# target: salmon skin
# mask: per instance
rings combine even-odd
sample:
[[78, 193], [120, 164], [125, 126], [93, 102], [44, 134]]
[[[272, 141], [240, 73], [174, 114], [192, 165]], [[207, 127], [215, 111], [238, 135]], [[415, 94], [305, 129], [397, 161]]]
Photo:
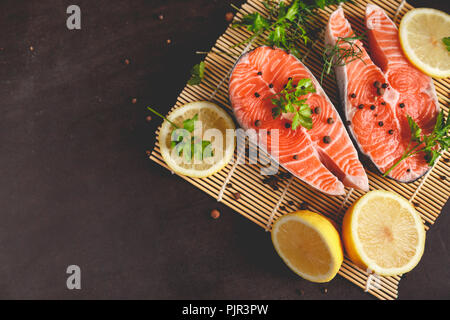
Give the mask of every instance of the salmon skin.
[[[229, 96], [233, 111], [238, 122], [245, 129], [254, 129], [258, 134], [260, 147], [265, 150], [292, 174], [317, 189], [330, 195], [341, 195], [345, 193], [344, 186], [357, 188], [363, 190], [368, 190], [368, 179], [355, 149], [338, 113], [313, 75], [297, 58], [278, 48], [263, 46], [255, 49], [241, 56], [234, 68], [230, 77], [229, 86]], [[290, 127], [291, 121], [288, 113], [274, 119], [272, 113], [274, 106], [271, 100], [274, 94], [279, 93], [290, 80], [296, 85], [300, 80], [306, 78], [311, 79], [316, 91], [299, 98], [307, 99], [306, 103], [313, 109], [320, 107], [320, 112], [313, 112], [312, 116], [313, 126], [310, 130], [300, 126], [294, 130]], [[274, 135], [268, 133], [278, 131], [278, 144], [272, 142]]]
[[[370, 56], [363, 47], [362, 43], [358, 40], [353, 40], [362, 50], [361, 59], [357, 59], [346, 64], [335, 67], [336, 76], [342, 102], [347, 120], [351, 122], [349, 129], [360, 149], [375, 165], [381, 173], [385, 173], [400, 159], [404, 152], [414, 146], [411, 142], [411, 131], [407, 119], [407, 115], [413, 118], [425, 134], [432, 132], [439, 112], [439, 107], [432, 79], [422, 73], [410, 64], [404, 55], [400, 46], [397, 27], [382, 9], [375, 5], [369, 3], [366, 8], [365, 21], [369, 38]], [[401, 182], [412, 182], [424, 175], [430, 169], [423, 153], [418, 153], [401, 162], [396, 168], [389, 173], [389, 177]], [[344, 14], [343, 9], [339, 8], [331, 14], [328, 23], [325, 38], [326, 45], [349, 46], [338, 39], [354, 36], [351, 26]]]

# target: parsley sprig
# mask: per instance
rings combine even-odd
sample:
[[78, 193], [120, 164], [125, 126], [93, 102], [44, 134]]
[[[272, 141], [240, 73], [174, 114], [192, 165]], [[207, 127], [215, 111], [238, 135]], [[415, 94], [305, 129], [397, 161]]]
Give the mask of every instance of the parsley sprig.
[[305, 45], [311, 42], [311, 37], [315, 30], [312, 27], [311, 19], [316, 15], [318, 9], [322, 9], [327, 6], [337, 4], [348, 1], [349, 0], [316, 0], [310, 1], [294, 0], [291, 5], [287, 5], [282, 1], [267, 0], [262, 3], [269, 12], [268, 16], [263, 16], [259, 13], [253, 13], [243, 16], [242, 20], [232, 25], [235, 27], [244, 27], [254, 34], [237, 45], [247, 43], [267, 31], [268, 35], [265, 40], [266, 44], [270, 46], [275, 46], [288, 51], [300, 59], [300, 53], [296, 46], [297, 41], [302, 41]]
[[332, 72], [334, 67], [343, 66], [355, 60], [359, 59], [365, 63], [362, 57], [363, 51], [361, 47], [356, 40], [362, 40], [364, 36], [354, 34], [353, 36], [347, 37], [339, 37], [334, 45], [329, 45], [325, 46], [322, 57], [324, 63], [321, 74], [321, 83], [323, 82], [324, 74], [328, 75]]
[[282, 91], [270, 97], [277, 97], [270, 100], [275, 106], [272, 110], [272, 115], [274, 119], [280, 117], [282, 113], [294, 113], [294, 118], [293, 116], [291, 127], [294, 131], [300, 125], [308, 129], [312, 129], [312, 114], [310, 106], [306, 103], [306, 99], [300, 99], [300, 97], [316, 91], [310, 78], [305, 78], [298, 81], [297, 85], [293, 85], [293, 81], [291, 78]]
[[443, 42], [446, 47], [447, 51], [450, 51], [450, 37], [446, 37], [442, 38], [442, 40]]
[[200, 63], [195, 65], [191, 70], [191, 77], [188, 81], [188, 84], [191, 85], [196, 85], [200, 84], [204, 77], [205, 64], [202, 60]]
[[438, 157], [450, 147], [450, 138], [449, 134], [450, 126], [450, 117], [445, 121], [444, 111], [443, 113], [442, 109], [438, 116], [433, 132], [429, 134], [422, 134], [422, 130], [412, 118], [407, 114], [408, 123], [411, 131], [411, 140], [406, 150], [400, 159], [385, 172], [383, 176], [386, 176], [405, 159], [420, 152], [424, 152], [427, 163], [431, 166], [433, 166]]
[[174, 128], [171, 134], [171, 148], [175, 148], [179, 156], [183, 155], [186, 161], [190, 162], [194, 156], [195, 159], [202, 160], [207, 157], [211, 157], [215, 154], [212, 149], [212, 145], [210, 141], [203, 140], [197, 137], [191, 135], [195, 127], [195, 122], [198, 121], [198, 114], [196, 114], [191, 118], [189, 118], [183, 121], [183, 127], [181, 128], [171, 121], [166, 117], [162, 115], [155, 110], [150, 107], [146, 108], [163, 119], [169, 122]]

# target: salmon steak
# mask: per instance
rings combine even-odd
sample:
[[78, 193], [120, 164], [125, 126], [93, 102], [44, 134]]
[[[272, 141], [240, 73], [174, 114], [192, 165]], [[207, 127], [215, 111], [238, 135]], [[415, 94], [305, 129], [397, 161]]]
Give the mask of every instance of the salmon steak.
[[[357, 152], [335, 108], [311, 72], [294, 56], [278, 48], [263, 46], [255, 49], [241, 56], [237, 62], [230, 76], [229, 87], [229, 96], [234, 114], [241, 127], [246, 130], [253, 129], [258, 135], [258, 145], [288, 171], [311, 186], [329, 195], [341, 195], [345, 193], [344, 187], [351, 187], [363, 190], [368, 190], [368, 179], [363, 167], [358, 158]], [[270, 98], [280, 92], [289, 81], [296, 84], [303, 79], [309, 79], [316, 90], [298, 99], [306, 99], [306, 103], [312, 110], [312, 130], [299, 125], [295, 130], [291, 127], [292, 119], [289, 114], [285, 114], [275, 119], [271, 111], [275, 106]], [[273, 139], [276, 134], [278, 139]]]
[[[415, 144], [411, 142], [411, 132], [407, 116], [411, 117], [419, 126], [423, 133], [429, 134], [433, 131], [439, 111], [438, 102], [432, 79], [411, 65], [402, 52], [397, 27], [382, 8], [368, 3], [365, 14], [365, 22], [369, 42], [370, 56], [359, 39], [351, 39], [350, 43], [360, 48], [360, 57], [334, 67], [345, 115], [349, 125], [349, 130], [356, 141], [361, 152], [370, 159], [380, 172], [400, 182], [412, 182], [424, 175], [430, 169], [424, 152], [420, 152], [403, 160], [392, 170], [388, 172], [390, 168], [399, 161], [406, 150], [410, 150]], [[350, 44], [342, 40], [356, 36], [344, 14], [343, 8], [339, 8], [330, 15], [325, 36], [325, 43], [329, 46], [338, 46], [343, 49], [349, 49]]]

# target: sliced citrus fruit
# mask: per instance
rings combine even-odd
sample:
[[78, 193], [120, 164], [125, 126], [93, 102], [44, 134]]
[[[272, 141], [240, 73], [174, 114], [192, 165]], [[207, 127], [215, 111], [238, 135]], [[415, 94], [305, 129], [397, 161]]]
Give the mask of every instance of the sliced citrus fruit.
[[[212, 175], [226, 166], [233, 156], [235, 145], [234, 130], [235, 132], [235, 125], [231, 117], [221, 108], [213, 103], [205, 101], [200, 101], [189, 103], [176, 109], [168, 115], [167, 119], [163, 123], [159, 135], [159, 142], [161, 154], [164, 160], [171, 170], [178, 174], [198, 178], [202, 178]], [[188, 131], [184, 131], [186, 120], [192, 120], [196, 118], [196, 129], [191, 133], [193, 120]], [[187, 149], [175, 147], [179, 142], [190, 148]], [[197, 150], [201, 151], [199, 156]]]
[[279, 255], [289, 267], [296, 273], [305, 279], [315, 282], [327, 282], [334, 278], [338, 271], [343, 261], [343, 251], [338, 231], [328, 219], [321, 215], [307, 210], [303, 210], [280, 217], [275, 223], [273, 227], [271, 236], [275, 249]]
[[399, 31], [400, 42], [406, 56], [410, 62], [423, 72], [433, 77], [444, 78], [450, 76], [450, 53], [444, 44], [443, 39], [450, 36], [450, 15], [444, 12], [435, 9], [423, 8], [418, 8], [411, 10], [405, 14], [401, 21]]
[[360, 267], [384, 276], [403, 274], [413, 269], [421, 259], [424, 250], [425, 240], [425, 232], [421, 218], [412, 205], [407, 200], [392, 192], [378, 190], [369, 192], [359, 199], [347, 212], [344, 217], [342, 231], [345, 248], [351, 260]]

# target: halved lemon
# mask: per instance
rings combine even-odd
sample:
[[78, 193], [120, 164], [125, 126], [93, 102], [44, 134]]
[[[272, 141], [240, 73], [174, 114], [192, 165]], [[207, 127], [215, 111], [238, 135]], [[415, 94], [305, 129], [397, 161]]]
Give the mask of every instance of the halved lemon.
[[450, 76], [450, 54], [443, 42], [443, 38], [450, 37], [450, 15], [444, 12], [435, 9], [425, 8], [418, 8], [411, 10], [405, 14], [401, 21], [399, 31], [400, 42], [406, 56], [414, 66], [423, 72], [433, 77], [444, 78]]
[[273, 244], [277, 252], [287, 265], [291, 269], [300, 276], [312, 282], [327, 282], [333, 279], [337, 273], [343, 261], [343, 251], [338, 231], [328, 219], [321, 215], [307, 210], [303, 210], [280, 217], [274, 224], [271, 235]]
[[[198, 178], [206, 177], [214, 174], [228, 164], [234, 154], [235, 142], [235, 125], [231, 117], [221, 108], [215, 104], [207, 101], [200, 101], [189, 103], [176, 109], [168, 115], [167, 119], [163, 123], [159, 135], [159, 142], [161, 154], [164, 160], [171, 170], [178, 174]], [[183, 121], [197, 117], [196, 128], [193, 132], [184, 131], [188, 136], [185, 138], [190, 140], [186, 144], [191, 146], [190, 139], [201, 146], [202, 142], [210, 143], [209, 155], [207, 156], [203, 153], [198, 157], [193, 147], [191, 151], [192, 156], [187, 156], [183, 154], [187, 150], [181, 151], [173, 146], [180, 141], [177, 139], [183, 131], [179, 131], [179, 133], [174, 134], [174, 123], [178, 128], [183, 129]], [[201, 147], [198, 149], [203, 151]]]
[[410, 202], [393, 192], [379, 190], [369, 192], [362, 197], [349, 209], [344, 217], [342, 231], [345, 248], [351, 260], [360, 267], [384, 276], [399, 275], [412, 270], [419, 262], [424, 251], [425, 239], [424, 227], [420, 217]]

